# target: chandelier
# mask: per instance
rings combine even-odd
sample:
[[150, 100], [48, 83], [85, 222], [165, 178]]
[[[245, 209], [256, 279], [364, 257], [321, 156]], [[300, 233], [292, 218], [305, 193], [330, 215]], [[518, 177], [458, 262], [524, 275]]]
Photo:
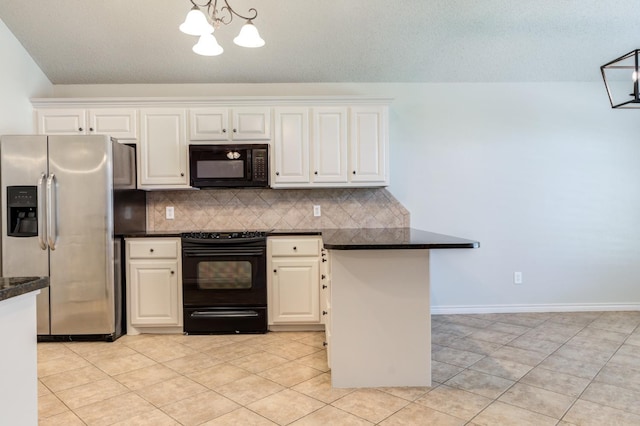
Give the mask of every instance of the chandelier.
[[193, 46], [192, 50], [199, 55], [210, 56], [220, 55], [224, 50], [218, 43], [213, 33], [223, 24], [226, 25], [230, 24], [235, 16], [245, 20], [246, 22], [242, 27], [239, 34], [234, 39], [234, 43], [240, 46], [254, 48], [263, 46], [265, 42], [260, 36], [257, 29], [252, 22], [257, 16], [257, 9], [251, 8], [247, 11], [251, 16], [243, 16], [236, 12], [229, 4], [227, 0], [223, 0], [219, 3], [225, 3], [218, 9], [218, 0], [208, 0], [204, 5], [199, 5], [192, 0], [190, 0], [193, 5], [192, 9], [188, 13], [184, 21], [179, 27], [180, 31], [187, 34], [195, 36], [200, 36], [198, 42]]
[[627, 109], [640, 108], [639, 71], [639, 59], [640, 49], [636, 49], [628, 53], [601, 66], [601, 71], [610, 102], [612, 108], [623, 108]]

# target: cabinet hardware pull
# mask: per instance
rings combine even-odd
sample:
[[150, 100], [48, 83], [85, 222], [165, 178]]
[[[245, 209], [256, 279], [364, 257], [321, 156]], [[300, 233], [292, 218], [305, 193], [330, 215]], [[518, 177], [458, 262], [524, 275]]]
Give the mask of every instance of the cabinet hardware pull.
[[277, 273], [277, 269], [274, 269], [273, 272], [276, 273]]
[[90, 126], [89, 131], [93, 132], [95, 130], [91, 127]]
[[276, 174], [278, 177], [280, 173], [276, 171]]
[[313, 173], [316, 175], [318, 175], [318, 172], [316, 171]]
[[153, 247], [152, 249], [151, 247], [150, 252], [153, 253], [154, 251]]
[[83, 128], [81, 127], [77, 130], [82, 131], [83, 131]]
[[297, 247], [295, 246], [294, 245], [293, 250], [297, 250]]
[[328, 345], [328, 343], [327, 342], [323, 342], [323, 347], [329, 346]]
[[233, 131], [235, 133], [237, 133], [237, 129], [234, 128]]
[[173, 275], [175, 274], [175, 271], [174, 272], [173, 270], [169, 272]]
[[322, 261], [322, 262], [326, 262], [327, 260], [323, 258]]
[[222, 129], [222, 132], [225, 133], [227, 132], [227, 129]]
[[356, 171], [351, 172], [355, 175], [356, 173]]
[[322, 278], [323, 280], [327, 278], [326, 277], [323, 273], [321, 276], [321, 280]]
[[183, 177], [184, 177], [184, 173], [180, 173], [180, 176]]
[[326, 311], [322, 311], [322, 315], [326, 315], [329, 313]]
[[329, 286], [326, 285], [322, 285], [322, 288], [325, 289]]

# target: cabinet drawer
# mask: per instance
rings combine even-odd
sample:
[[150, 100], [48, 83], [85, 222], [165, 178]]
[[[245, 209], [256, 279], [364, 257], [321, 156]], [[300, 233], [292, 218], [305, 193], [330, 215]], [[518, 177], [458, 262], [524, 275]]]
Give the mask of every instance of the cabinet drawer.
[[150, 239], [143, 240], [127, 240], [128, 257], [132, 259], [137, 258], [153, 259], [154, 258], [170, 258], [174, 259], [179, 257], [180, 252], [179, 241], [178, 239], [172, 240]]
[[272, 256], [318, 256], [320, 252], [320, 238], [293, 238], [291, 239], [272, 239], [271, 241], [272, 253], [271, 251]]

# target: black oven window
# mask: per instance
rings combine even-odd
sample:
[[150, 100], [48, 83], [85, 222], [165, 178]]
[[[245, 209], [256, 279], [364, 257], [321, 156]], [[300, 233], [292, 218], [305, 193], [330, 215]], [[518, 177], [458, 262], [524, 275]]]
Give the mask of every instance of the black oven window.
[[246, 261], [203, 261], [198, 263], [198, 287], [203, 290], [236, 289], [250, 289], [252, 286], [252, 266], [250, 262]]
[[197, 178], [244, 178], [244, 160], [199, 160], [197, 163]]

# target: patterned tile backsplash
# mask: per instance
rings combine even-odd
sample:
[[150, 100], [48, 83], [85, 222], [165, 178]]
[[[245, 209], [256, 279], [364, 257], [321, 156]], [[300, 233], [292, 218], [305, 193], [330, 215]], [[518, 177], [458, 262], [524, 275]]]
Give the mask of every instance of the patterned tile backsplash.
[[[226, 189], [170, 191], [152, 191], [147, 194], [147, 231], [198, 231], [258, 229], [282, 229], [359, 228], [381, 228], [408, 227], [410, 220], [408, 211], [384, 188], [359, 188], [357, 189], [302, 189], [296, 190], [250, 189]], [[165, 217], [166, 206], [173, 206], [175, 211], [175, 219], [169, 221]], [[313, 217], [313, 205], [321, 205], [321, 217]]]

